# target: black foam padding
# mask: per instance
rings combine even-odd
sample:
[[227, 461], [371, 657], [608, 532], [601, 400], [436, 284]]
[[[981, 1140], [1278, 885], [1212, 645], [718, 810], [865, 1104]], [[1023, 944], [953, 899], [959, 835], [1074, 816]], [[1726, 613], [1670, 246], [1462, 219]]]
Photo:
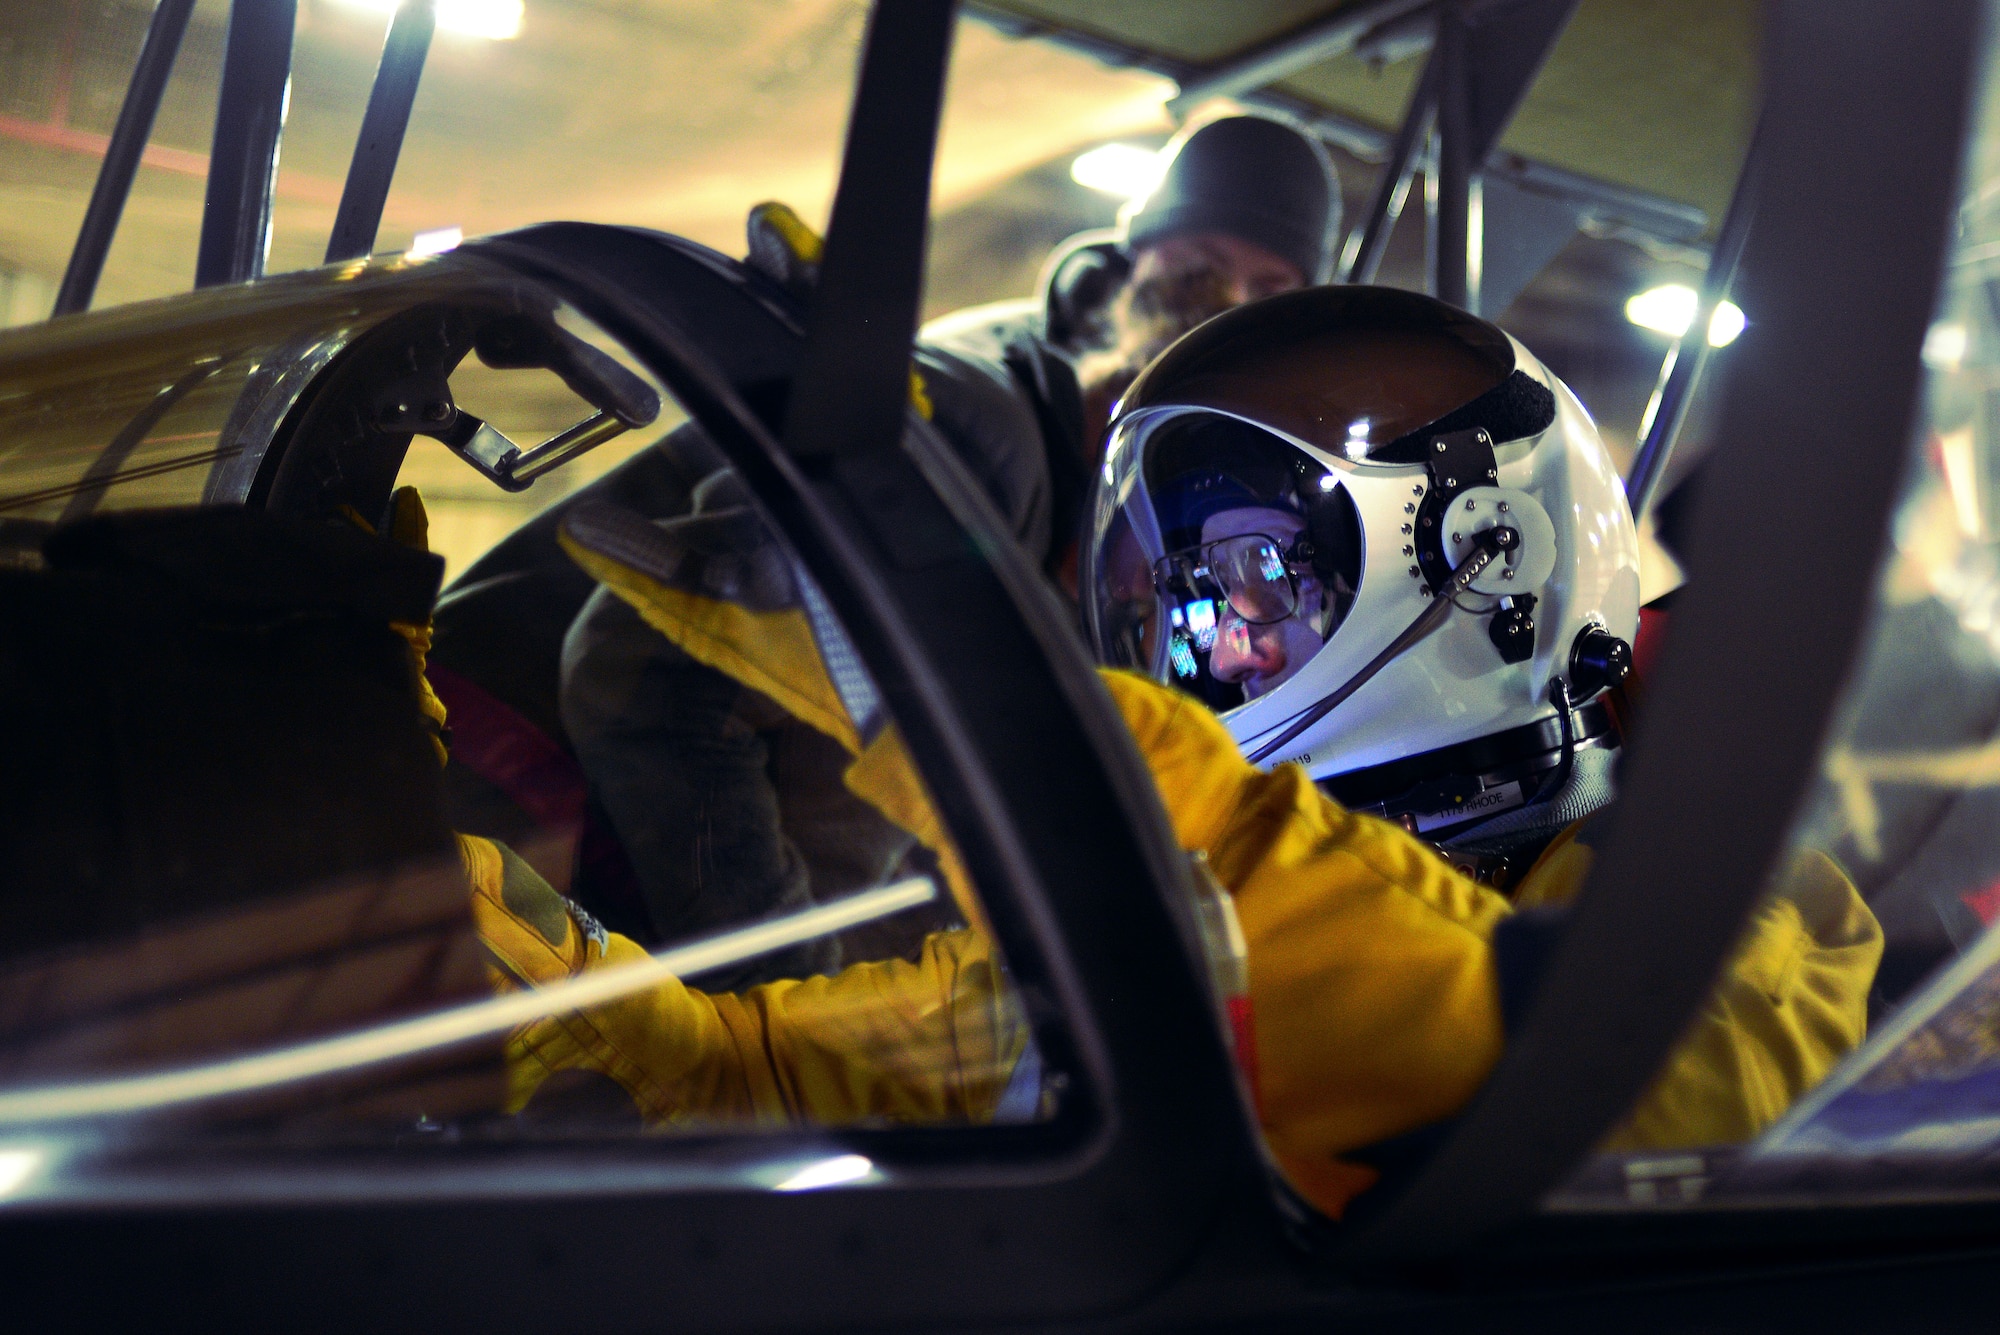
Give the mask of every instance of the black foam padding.
[[339, 613], [379, 621], [421, 622], [428, 617], [442, 580], [443, 558], [397, 546], [347, 523], [288, 518], [236, 507], [186, 508], [129, 511], [90, 518], [56, 529], [42, 544], [43, 559], [53, 571], [102, 573], [132, 588], [149, 587], [231, 612], [306, 611]]
[[1561, 942], [1571, 916], [1568, 906], [1544, 906], [1521, 910], [1502, 919], [1495, 928], [1492, 946], [1504, 1030], [1510, 1039], [1519, 1033], [1556, 949]]
[[58, 568], [0, 575], [0, 957], [120, 936], [195, 912], [261, 899], [362, 874], [454, 858], [437, 758], [417, 708], [406, 647], [384, 618], [426, 610], [415, 571], [434, 568], [363, 532], [321, 543], [295, 525], [254, 512], [210, 509], [60, 530], [49, 540]]
[[1389, 463], [1421, 463], [1427, 456], [1428, 444], [1439, 435], [1483, 427], [1495, 445], [1538, 434], [1547, 429], [1556, 417], [1556, 404], [1553, 392], [1518, 368], [1497, 386], [1452, 412], [1369, 453], [1370, 461]]

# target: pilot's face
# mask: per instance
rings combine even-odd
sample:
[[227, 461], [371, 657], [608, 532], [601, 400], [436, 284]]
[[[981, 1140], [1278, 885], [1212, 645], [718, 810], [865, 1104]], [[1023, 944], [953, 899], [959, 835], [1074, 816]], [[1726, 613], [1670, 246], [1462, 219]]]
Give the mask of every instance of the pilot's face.
[[1302, 287], [1306, 278], [1293, 264], [1255, 243], [1222, 233], [1197, 233], [1166, 238], [1136, 251], [1131, 282], [1136, 286], [1184, 289], [1190, 276], [1199, 275], [1208, 280], [1205, 286], [1218, 306], [1204, 313], [1188, 312], [1201, 320], [1235, 306]]
[[[1299, 590], [1299, 606], [1292, 616], [1274, 624], [1250, 625], [1225, 605], [1220, 614], [1215, 645], [1209, 657], [1209, 672], [1219, 680], [1240, 685], [1249, 699], [1273, 690], [1300, 670], [1324, 645], [1324, 638], [1312, 628], [1311, 619], [1319, 610], [1326, 593], [1316, 579], [1309, 574], [1294, 574]], [[1288, 511], [1258, 507], [1221, 511], [1207, 520], [1202, 529], [1203, 543], [1250, 534], [1262, 534], [1289, 548], [1306, 526], [1302, 518]]]

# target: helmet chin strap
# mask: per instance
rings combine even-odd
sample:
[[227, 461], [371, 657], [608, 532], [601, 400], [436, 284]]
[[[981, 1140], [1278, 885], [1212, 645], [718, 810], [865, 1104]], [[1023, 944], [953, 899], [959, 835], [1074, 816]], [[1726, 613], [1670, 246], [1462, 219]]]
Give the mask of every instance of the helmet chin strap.
[[1454, 609], [1455, 601], [1492, 562], [1520, 544], [1519, 532], [1509, 527], [1495, 527], [1473, 535], [1476, 546], [1436, 592], [1429, 605], [1385, 648], [1347, 680], [1298, 715], [1274, 740], [1263, 744], [1247, 756], [1251, 763], [1260, 763], [1347, 700], [1378, 673], [1441, 625]]

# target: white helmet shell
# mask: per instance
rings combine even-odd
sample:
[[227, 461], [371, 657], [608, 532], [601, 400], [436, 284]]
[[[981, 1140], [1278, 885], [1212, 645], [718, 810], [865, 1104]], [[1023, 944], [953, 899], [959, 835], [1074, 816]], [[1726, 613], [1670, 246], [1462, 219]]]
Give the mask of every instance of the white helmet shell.
[[[1279, 403], [1266, 412], [1246, 390], [1240, 334], [1227, 387], [1204, 363], [1168, 351], [1128, 395], [1112, 427], [1083, 561], [1086, 621], [1101, 657], [1172, 680], [1163, 594], [1134, 587], [1140, 553], [1156, 564], [1177, 540], [1171, 501], [1151, 493], [1162, 484], [1159, 468], [1148, 469], [1149, 447], [1191, 417], [1236, 419], [1301, 453], [1317, 489], [1347, 494], [1359, 519], [1359, 548], [1344, 568], [1359, 573], [1343, 613], [1315, 653], [1267, 689], [1239, 703], [1210, 696], [1239, 745], [1253, 755], [1379, 657], [1432, 604], [1436, 561], [1419, 563], [1422, 517], [1441, 519], [1443, 559], [1455, 568], [1472, 549], [1475, 534], [1503, 522], [1519, 534], [1518, 547], [1496, 558], [1436, 629], [1391, 660], [1340, 704], [1262, 759], [1298, 762], [1317, 778], [1346, 774], [1549, 720], [1551, 680], [1569, 675], [1572, 647], [1593, 626], [1629, 642], [1636, 631], [1639, 603], [1639, 543], [1617, 472], [1585, 407], [1526, 348], [1491, 325], [1414, 294], [1351, 288], [1312, 290], [1237, 309], [1188, 336], [1227, 348], [1228, 321], [1253, 329], [1258, 307], [1293, 301], [1292, 328], [1319, 309], [1348, 338], [1370, 319], [1387, 320], [1396, 358], [1422, 360], [1424, 345], [1400, 326], [1436, 310], [1491, 368], [1485, 375], [1538, 385], [1536, 431], [1507, 440], [1504, 421], [1491, 434], [1496, 477], [1453, 495], [1441, 514], [1422, 514], [1436, 480], [1421, 459], [1425, 427], [1460, 430], [1466, 401], [1485, 393], [1485, 383], [1441, 364], [1464, 353], [1441, 354], [1440, 385], [1413, 392], [1340, 357], [1343, 342], [1326, 342], [1328, 394], [1315, 398], [1298, 388], [1304, 371], [1295, 356], [1273, 381]], [[1492, 628], [1502, 597], [1532, 593], [1533, 654], [1510, 663], [1496, 646]], [[1371, 394], [1379, 398], [1404, 462], [1382, 462], [1367, 440]], [[1139, 602], [1150, 594], [1152, 622]]]

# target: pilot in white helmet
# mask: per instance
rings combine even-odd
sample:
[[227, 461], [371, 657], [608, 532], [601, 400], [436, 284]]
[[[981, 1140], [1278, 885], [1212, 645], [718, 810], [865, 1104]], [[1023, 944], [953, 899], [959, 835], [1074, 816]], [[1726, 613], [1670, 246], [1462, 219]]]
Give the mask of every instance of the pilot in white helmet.
[[1638, 541], [1618, 475], [1583, 405], [1521, 345], [1494, 325], [1421, 294], [1375, 287], [1322, 287], [1276, 297], [1221, 316], [1174, 345], [1131, 387], [1110, 434], [1083, 564], [1086, 624], [1099, 658], [1182, 687], [1216, 709], [1248, 756], [1262, 765], [1294, 760], [1346, 807], [1386, 816], [1455, 854], [1453, 861], [1486, 881], [1505, 886], [1564, 828], [1609, 802], [1618, 728], [1604, 695], [1627, 675], [1640, 598]]
[[[1393, 1160], [1399, 1139], [1456, 1115], [1493, 1067], [1535, 982], [1538, 933], [1561, 916], [1515, 910], [1560, 905], [1582, 885], [1591, 856], [1577, 819], [1609, 800], [1613, 732], [1599, 698], [1624, 667], [1638, 606], [1638, 543], [1613, 469], [1581, 405], [1525, 351], [1494, 326], [1419, 295], [1369, 288], [1317, 288], [1273, 297], [1220, 316], [1179, 340], [1135, 382], [1113, 427], [1081, 564], [1085, 610], [1107, 694], [1152, 776], [1174, 837], [1202, 869], [1179, 885], [1204, 933], [1216, 994], [1274, 1163], [1305, 1200], [1335, 1216]], [[852, 657], [838, 636], [815, 629], [804, 592], [747, 617], [716, 607], [724, 595], [665, 558], [646, 519], [602, 506], [565, 517], [565, 549], [665, 636], [733, 664], [831, 731], [854, 758], [843, 783], [894, 826], [932, 845], [967, 923], [927, 934], [915, 955], [723, 996], [670, 982], [637, 999], [518, 1036], [524, 1050], [555, 1052], [558, 1024], [595, 1023], [608, 1043], [518, 1068], [517, 1099], [559, 1065], [609, 1073], [648, 1119], [745, 1115], [826, 1125], [925, 1116], [997, 1121], [1031, 1114], [1048, 1088], [979, 906], [896, 733], [868, 695], [849, 703], [829, 662]], [[1664, 1149], [1745, 1141], [1767, 1126], [1860, 1040], [1882, 933], [1832, 861], [1806, 853], [1746, 925], [1735, 955], [1649, 1090], [1602, 1143], [1605, 1149]], [[525, 935], [494, 855], [480, 886], [488, 944]], [[637, 956], [615, 933], [602, 952], [553, 962], [526, 979], [537, 986]], [[1479, 885], [1433, 856], [1412, 832], [1486, 878]]]

